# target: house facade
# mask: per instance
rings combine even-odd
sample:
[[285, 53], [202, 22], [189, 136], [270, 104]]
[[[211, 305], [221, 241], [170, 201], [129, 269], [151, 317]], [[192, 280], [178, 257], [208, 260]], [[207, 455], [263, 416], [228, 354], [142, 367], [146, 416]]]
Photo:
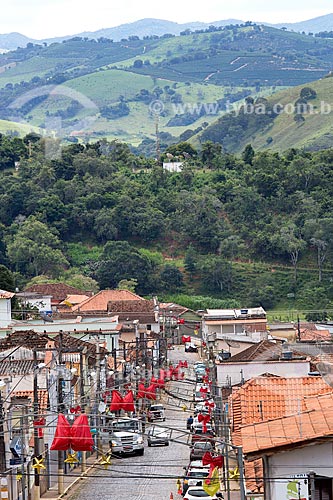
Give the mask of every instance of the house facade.
[[9, 292], [4, 290], [0, 290], [0, 328], [6, 328], [10, 325], [12, 320], [11, 313], [11, 299], [14, 297], [15, 293]]
[[262, 458], [265, 495], [265, 500], [279, 500], [283, 499], [292, 500], [333, 500], [333, 392], [328, 393], [307, 397], [302, 402], [302, 409], [286, 416], [243, 426], [241, 430], [243, 449], [246, 459], [252, 461]]
[[294, 377], [307, 376], [311, 370], [311, 358], [301, 354], [287, 350], [280, 342], [265, 340], [261, 341], [238, 353], [225, 359], [219, 355], [221, 362], [216, 364], [218, 384], [222, 386], [231, 386], [245, 383], [246, 381], [266, 373], [283, 377]]
[[256, 308], [238, 309], [207, 309], [206, 313], [203, 314], [202, 323], [203, 337], [205, 340], [211, 335], [216, 334], [216, 338], [222, 338], [226, 336], [241, 335], [252, 335], [257, 334], [257, 339], [260, 340], [260, 335], [267, 333], [267, 324], [266, 311], [261, 307]]

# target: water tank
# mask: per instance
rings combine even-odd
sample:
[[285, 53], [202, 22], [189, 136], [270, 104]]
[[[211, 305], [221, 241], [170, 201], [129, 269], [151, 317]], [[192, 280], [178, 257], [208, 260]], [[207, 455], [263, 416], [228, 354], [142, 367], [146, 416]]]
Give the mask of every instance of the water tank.
[[222, 359], [225, 360], [229, 359], [231, 357], [231, 353], [226, 351], [222, 352]]
[[293, 356], [293, 352], [291, 351], [284, 351], [283, 353], [282, 351], [281, 359], [286, 360], [291, 360]]

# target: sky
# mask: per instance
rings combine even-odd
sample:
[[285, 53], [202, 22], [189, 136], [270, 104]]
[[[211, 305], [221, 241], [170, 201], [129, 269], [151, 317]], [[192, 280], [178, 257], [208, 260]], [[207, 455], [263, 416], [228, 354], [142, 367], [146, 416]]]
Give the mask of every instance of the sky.
[[145, 18], [153, 18], [169, 20], [180, 23], [196, 21], [209, 22], [227, 19], [236, 19], [275, 23], [283, 23], [301, 21], [333, 12], [332, 0], [321, 0], [318, 4], [312, 0], [231, 0], [207, 0], [203, 2], [171, 0], [166, 1], [152, 0], [58, 0], [10, 0], [2, 10], [0, 20], [0, 34], [18, 32], [35, 39], [49, 38], [57, 36], [71, 35], [85, 31], [95, 31], [99, 29], [112, 27]]

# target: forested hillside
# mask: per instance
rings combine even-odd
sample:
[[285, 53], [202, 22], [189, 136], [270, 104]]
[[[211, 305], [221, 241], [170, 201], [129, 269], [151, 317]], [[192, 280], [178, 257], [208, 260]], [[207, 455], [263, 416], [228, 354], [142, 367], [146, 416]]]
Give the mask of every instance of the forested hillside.
[[186, 157], [182, 173], [169, 173], [153, 160], [134, 155], [126, 145], [115, 141], [102, 141], [92, 144], [75, 144], [59, 150], [59, 155], [53, 159], [45, 157], [46, 141], [31, 133], [23, 139], [0, 136], [0, 193], [1, 263], [9, 269], [16, 286], [22, 287], [34, 277], [44, 275], [86, 288], [116, 287], [121, 280], [130, 280], [140, 294], [182, 293], [208, 295], [228, 299], [237, 299], [248, 305], [262, 303], [267, 309], [286, 303], [290, 298], [305, 309], [329, 308], [333, 295], [333, 202], [333, 149], [309, 153], [290, 149], [283, 154], [268, 152], [257, 153], [248, 145], [240, 157], [223, 153], [219, 145], [207, 141], [199, 152], [186, 143], [170, 147], [166, 154]]

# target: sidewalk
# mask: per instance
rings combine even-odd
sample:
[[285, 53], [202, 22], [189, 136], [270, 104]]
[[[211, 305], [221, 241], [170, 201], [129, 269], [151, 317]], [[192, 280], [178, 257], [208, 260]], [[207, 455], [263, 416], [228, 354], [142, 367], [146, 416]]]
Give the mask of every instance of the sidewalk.
[[83, 474], [81, 471], [81, 465], [72, 470], [68, 475], [64, 475], [64, 493], [61, 495], [58, 494], [58, 484], [56, 483], [41, 496], [42, 499], [53, 500], [57, 500], [61, 498], [67, 494], [68, 490], [81, 482], [84, 478], [88, 476], [90, 471], [92, 470], [99, 459], [96, 458], [96, 454], [95, 453], [86, 460], [86, 470]]

